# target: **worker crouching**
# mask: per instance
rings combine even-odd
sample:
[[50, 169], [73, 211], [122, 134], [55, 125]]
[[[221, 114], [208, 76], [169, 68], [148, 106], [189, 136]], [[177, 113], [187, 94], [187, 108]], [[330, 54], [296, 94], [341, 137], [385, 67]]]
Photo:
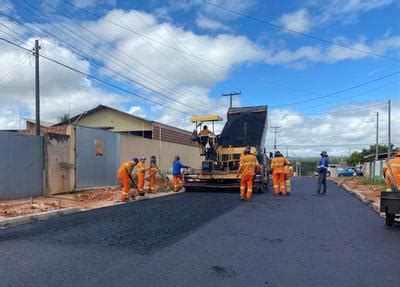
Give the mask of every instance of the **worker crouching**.
[[[253, 186], [254, 177], [259, 170], [260, 169], [259, 164], [256, 157], [250, 153], [250, 147], [246, 147], [244, 151], [244, 155], [240, 158], [240, 165], [237, 173], [237, 177], [241, 176], [240, 191], [240, 200], [244, 200], [246, 192], [246, 197], [247, 201], [251, 201]], [[246, 191], [246, 186], [247, 188], [247, 194]]]
[[152, 193], [156, 193], [156, 175], [159, 169], [157, 165], [156, 157], [153, 155], [152, 157], [151, 155], [149, 170], [149, 192]]
[[392, 192], [396, 191], [392, 189], [397, 189], [398, 191], [400, 184], [400, 150], [398, 150], [395, 155], [395, 158], [389, 159], [386, 163], [384, 167], [382, 169], [382, 173], [383, 173], [386, 185], [386, 191], [388, 192]]
[[[118, 169], [117, 176], [120, 181], [122, 185], [122, 190], [120, 194], [120, 200], [123, 201], [127, 201], [129, 198], [130, 180], [133, 184], [135, 182], [134, 181], [132, 177], [132, 173], [133, 169], [137, 164], [139, 160], [135, 157], [121, 165], [122, 166]], [[135, 199], [135, 197], [133, 194], [133, 199]]]
[[145, 180], [145, 175], [146, 171], [145, 164], [146, 158], [144, 157], [142, 157], [138, 163], [137, 165], [137, 169], [138, 187], [139, 195], [142, 196], [146, 195], [145, 194], [144, 190]]
[[285, 166], [289, 164], [288, 160], [278, 151], [276, 151], [271, 163], [271, 167], [273, 178], [274, 191], [274, 195], [278, 195], [281, 194], [285, 196], [286, 195], [285, 182], [285, 172], [284, 170]]
[[291, 194], [291, 179], [293, 176], [293, 167], [292, 167], [290, 162], [289, 161], [288, 165], [284, 166], [285, 182], [286, 194], [289, 195]]
[[175, 156], [172, 169], [173, 169], [173, 191], [176, 192], [180, 191], [182, 188], [182, 182], [183, 180], [181, 170], [183, 168], [190, 168], [190, 166], [187, 166], [183, 164], [180, 162], [180, 158], [179, 156]]

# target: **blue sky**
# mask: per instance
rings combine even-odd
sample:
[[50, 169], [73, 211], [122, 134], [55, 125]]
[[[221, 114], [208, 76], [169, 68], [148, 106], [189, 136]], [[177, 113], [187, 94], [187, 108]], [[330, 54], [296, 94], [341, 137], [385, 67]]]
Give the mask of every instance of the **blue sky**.
[[[381, 124], [385, 126], [386, 100], [393, 100], [394, 129], [398, 129], [399, 74], [337, 95], [294, 105], [292, 103], [324, 95], [376, 79], [400, 70], [400, 62], [389, 58], [400, 59], [399, 2], [389, 0], [271, 1], [208, 0], [213, 4], [301, 33], [318, 37], [341, 45], [335, 46], [251, 20], [199, 0], [152, 0], [148, 1], [84, 0], [33, 1], [5, 0], [0, 7], [0, 36], [29, 48], [37, 37], [42, 43], [42, 53], [162, 105], [158, 106], [42, 60], [42, 105], [43, 120], [56, 121], [57, 116], [70, 112], [76, 114], [100, 104], [110, 105], [141, 116], [186, 128], [190, 114], [226, 113], [228, 99], [219, 97], [223, 93], [239, 90], [243, 94], [235, 98], [235, 106], [268, 105], [270, 109], [269, 124], [282, 126], [280, 140], [282, 145], [292, 145], [294, 154], [312, 154], [319, 144], [337, 154], [347, 153], [349, 148], [358, 149], [374, 141], [373, 119], [378, 110], [382, 115]], [[23, 52], [2, 43], [5, 53], [0, 58], [0, 86], [4, 88], [0, 100], [3, 104], [0, 128], [14, 128], [19, 125], [19, 111], [26, 117], [33, 116], [32, 83], [32, 59]], [[344, 48], [346, 46], [388, 57], [384, 58]], [[398, 132], [393, 131], [394, 143], [400, 142]], [[332, 142], [349, 145], [345, 147], [334, 146]], [[386, 135], [382, 128], [382, 142]]]

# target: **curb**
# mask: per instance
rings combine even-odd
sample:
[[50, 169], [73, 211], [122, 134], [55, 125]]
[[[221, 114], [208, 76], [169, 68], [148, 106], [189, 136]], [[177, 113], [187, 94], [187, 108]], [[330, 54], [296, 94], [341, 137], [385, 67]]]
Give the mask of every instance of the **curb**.
[[381, 214], [380, 210], [379, 205], [374, 202], [367, 200], [360, 194], [350, 189], [347, 185], [337, 182], [333, 181], [337, 184], [336, 185], [342, 188], [361, 201], [368, 206], [380, 216], [380, 217], [385, 218], [383, 214]]
[[67, 215], [80, 212], [83, 211], [79, 208], [73, 207], [69, 208], [67, 208], [56, 210], [49, 211], [31, 215], [26, 215], [12, 218], [3, 220], [0, 221], [0, 227], [3, 228], [24, 224], [31, 223], [39, 221], [47, 220], [51, 218], [56, 217]]
[[77, 213], [80, 213], [93, 210], [115, 206], [124, 204], [129, 203], [136, 203], [141, 201], [148, 200], [156, 199], [162, 197], [175, 195], [180, 194], [185, 192], [184, 189], [183, 191], [167, 193], [165, 194], [160, 194], [159, 196], [151, 198], [149, 197], [140, 197], [133, 201], [127, 202], [116, 202], [111, 205], [94, 208], [88, 209], [83, 209], [76, 207], [64, 208], [62, 209], [49, 211], [30, 215], [26, 215], [7, 219], [0, 220], [0, 228], [6, 228], [24, 224], [33, 223], [35, 222], [47, 220], [51, 218], [56, 217]]

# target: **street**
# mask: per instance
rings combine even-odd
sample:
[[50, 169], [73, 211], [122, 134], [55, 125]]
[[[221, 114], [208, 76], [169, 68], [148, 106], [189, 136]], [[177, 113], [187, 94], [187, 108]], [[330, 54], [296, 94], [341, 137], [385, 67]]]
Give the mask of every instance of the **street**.
[[254, 196], [252, 203], [240, 202], [238, 193], [187, 193], [134, 203], [115, 206], [16, 227], [0, 231], [0, 286], [325, 286], [400, 286], [400, 227], [385, 230], [384, 220], [368, 207], [333, 183], [328, 182], [328, 195], [324, 197], [311, 196], [316, 187], [316, 178], [293, 178], [292, 196], [286, 198], [274, 197], [269, 193]]

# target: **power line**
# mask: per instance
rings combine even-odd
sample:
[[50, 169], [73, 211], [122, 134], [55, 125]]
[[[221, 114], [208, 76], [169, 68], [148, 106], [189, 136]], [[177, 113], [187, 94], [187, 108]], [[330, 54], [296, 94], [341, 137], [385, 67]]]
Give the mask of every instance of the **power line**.
[[[226, 69], [226, 68], [211, 61], [207, 59], [200, 57], [196, 55], [192, 55], [184, 51], [172, 46], [170, 46], [162, 42], [156, 40], [141, 33], [134, 30], [129, 27], [124, 26], [109, 20], [109, 19], [105, 18], [101, 19], [111, 24], [119, 27], [130, 32], [145, 38], [158, 44], [164, 46], [168, 48], [176, 51], [183, 54], [193, 57], [211, 64], [217, 67], [222, 69]], [[78, 9], [85, 11], [89, 14], [95, 17], [99, 18], [99, 16], [92, 12], [88, 10], [78, 6], [65, 0], [61, 0], [66, 4], [69, 5]]]
[[400, 71], [396, 71], [396, 72], [391, 73], [375, 79], [358, 84], [350, 87], [333, 92], [322, 96], [311, 98], [304, 100], [282, 105], [274, 106], [270, 107], [273, 108], [284, 107], [291, 106], [308, 102], [320, 99], [329, 97], [349, 91], [360, 87], [365, 86], [378, 81], [391, 77], [400, 73]]
[[[176, 85], [180, 85], [177, 81], [169, 79], [165, 76], [159, 72], [144, 64], [125, 52], [119, 48], [117, 46], [110, 43], [96, 33], [95, 33], [87, 28], [85, 26], [74, 20], [70, 17], [61, 11], [61, 10], [50, 4], [49, 4], [47, 0], [45, 3], [56, 11], [62, 15], [67, 19], [71, 21], [89, 33], [115, 49], [125, 56], [141, 66], [144, 67], [155, 74], [168, 81]], [[186, 87], [183, 86], [182, 88], [187, 91], [197, 96], [202, 97], [202, 96]], [[139, 15], [140, 19], [142, 19]]]
[[[131, 78], [126, 76], [111, 68], [102, 65], [89, 59], [85, 54], [78, 49], [63, 40], [58, 39], [54, 34], [40, 27], [34, 23], [30, 24], [34, 26], [40, 30], [50, 35], [57, 40], [60, 41], [72, 49], [85, 60], [93, 64], [98, 66], [103, 69], [108, 71], [112, 74], [116, 75], [125, 79], [126, 80], [134, 82], [137, 85], [143, 88], [152, 92], [168, 99], [175, 103], [185, 106], [193, 110], [196, 110], [193, 107], [179, 101], [165, 94], [155, 90], [152, 88]], [[105, 56], [96, 49], [94, 49], [73, 36], [69, 35], [64, 31], [50, 23], [49, 24], [53, 27], [62, 33], [67, 35], [89, 49], [93, 49], [93, 51], [103, 57]], [[43, 17], [37, 14], [31, 10], [20, 4], [16, 2], [15, 4], [26, 10], [30, 13], [34, 15], [39, 18], [44, 19]], [[127, 69], [114, 61], [110, 60], [114, 64], [124, 70], [132, 74], [132, 71]], [[70, 29], [59, 23], [57, 24], [70, 31], [74, 34], [88, 42], [87, 40], [83, 38], [75, 32], [70, 30]], [[120, 60], [106, 50], [106, 54], [113, 58], [126, 65], [126, 63]], [[34, 9], [38, 11], [37, 9], [28, 3], [24, 0], [21, 1], [25, 2], [29, 6]], [[136, 75], [136, 76], [145, 81], [149, 82], [148, 80], [140, 76]], [[6, 7], [5, 5], [0, 4], [1, 6]], [[9, 11], [11, 9], [8, 6]], [[154, 82], [153, 85], [158, 86], [154, 84]]]
[[336, 43], [330, 40], [325, 39], [318, 36], [306, 33], [301, 32], [291, 29], [285, 27], [256, 17], [248, 15], [232, 9], [213, 3], [206, 1], [202, 1], [207, 5], [212, 6], [239, 16], [268, 25], [272, 27], [308, 38], [322, 42], [326, 44], [329, 44], [354, 51], [360, 53], [366, 54], [382, 58], [396, 61], [400, 61], [400, 59], [364, 50]]
[[[174, 108], [145, 97], [121, 87], [117, 86], [97, 77], [84, 72], [65, 64], [61, 62], [46, 56], [42, 53], [40, 57], [45, 59], [77, 73], [85, 76], [98, 82], [110, 87], [142, 99], [148, 102], [150, 102], [159, 106], [162, 106], [168, 109], [170, 109], [187, 115], [194, 116], [194, 115]], [[4, 38], [0, 38], [0, 40], [4, 41], [23, 50], [31, 52], [30, 50], [22, 46]]]

